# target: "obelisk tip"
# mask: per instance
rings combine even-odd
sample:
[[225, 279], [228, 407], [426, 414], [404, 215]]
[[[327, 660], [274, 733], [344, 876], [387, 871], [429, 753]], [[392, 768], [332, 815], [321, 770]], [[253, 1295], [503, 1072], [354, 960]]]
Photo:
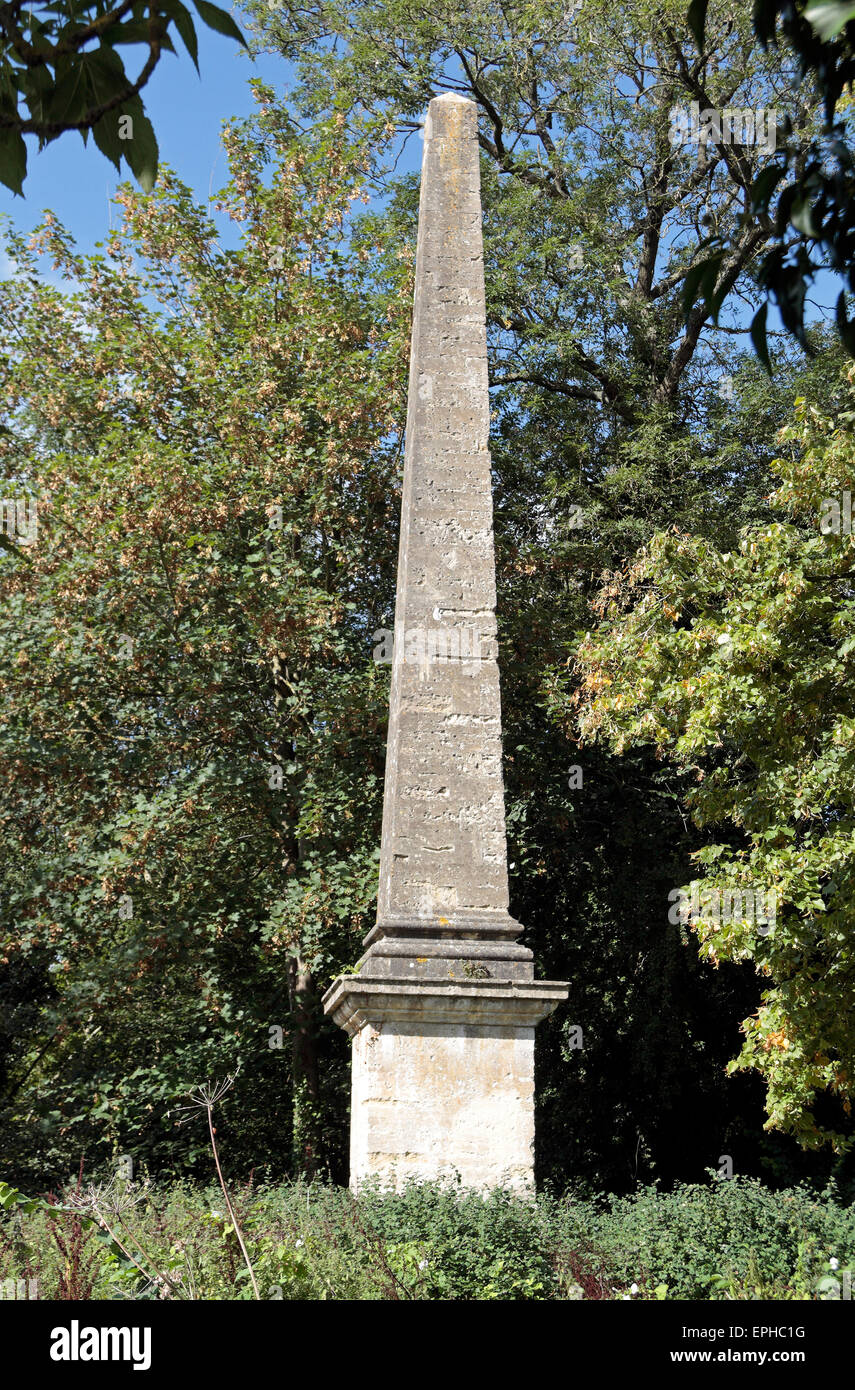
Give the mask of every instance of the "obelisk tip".
[[476, 102], [455, 92], [447, 92], [431, 99], [427, 110], [424, 129], [426, 143], [435, 137], [457, 140], [477, 140], [478, 115]]

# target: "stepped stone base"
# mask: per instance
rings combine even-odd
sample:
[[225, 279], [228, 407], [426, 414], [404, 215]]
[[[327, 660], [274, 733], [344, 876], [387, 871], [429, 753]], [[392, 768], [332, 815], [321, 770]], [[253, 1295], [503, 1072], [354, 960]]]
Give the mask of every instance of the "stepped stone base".
[[466, 1188], [485, 1190], [496, 1187], [525, 1192], [534, 1190], [534, 1027], [566, 994], [566, 987], [555, 982], [481, 980], [413, 982], [412, 977], [375, 979], [339, 977], [324, 999], [325, 1010], [353, 1037], [350, 1181], [354, 1190], [367, 1178], [378, 1178], [384, 1187], [400, 1188], [408, 1179], [459, 1181]]

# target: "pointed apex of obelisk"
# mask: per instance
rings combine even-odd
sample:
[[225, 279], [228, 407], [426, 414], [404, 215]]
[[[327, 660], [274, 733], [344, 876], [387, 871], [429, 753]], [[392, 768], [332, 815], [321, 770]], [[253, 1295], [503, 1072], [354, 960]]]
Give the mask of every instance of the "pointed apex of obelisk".
[[473, 169], [476, 183], [475, 191], [480, 217], [480, 190], [477, 186], [478, 162], [477, 134], [478, 128], [478, 114], [475, 102], [454, 92], [449, 92], [433, 98], [429, 104], [424, 123], [425, 157], [423, 168], [423, 180], [428, 171], [429, 165], [428, 153], [431, 143], [450, 144], [453, 148], [449, 150], [449, 158], [441, 162], [450, 168], [456, 165], [469, 174], [471, 184]]
[[389, 935], [419, 924], [425, 932], [468, 934], [475, 926], [512, 938], [520, 928], [509, 918], [502, 774], [499, 684], [496, 656], [495, 589], [489, 435], [490, 425], [476, 104], [452, 92], [432, 100], [428, 110], [421, 192], [402, 515], [377, 934]]

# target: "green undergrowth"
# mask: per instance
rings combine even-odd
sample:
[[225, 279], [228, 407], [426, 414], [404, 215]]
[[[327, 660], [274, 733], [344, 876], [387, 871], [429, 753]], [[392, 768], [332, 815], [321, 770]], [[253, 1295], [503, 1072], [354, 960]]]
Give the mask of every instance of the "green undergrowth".
[[[803, 1187], [774, 1192], [755, 1180], [713, 1180], [664, 1192], [645, 1186], [629, 1197], [585, 1198], [544, 1194], [529, 1202], [499, 1191], [483, 1196], [436, 1184], [412, 1184], [399, 1194], [364, 1188], [359, 1197], [329, 1184], [300, 1182], [235, 1188], [231, 1201], [262, 1300], [377, 1300], [804, 1299], [848, 1297], [848, 1271], [855, 1267], [855, 1209], [840, 1204], [832, 1188], [822, 1192]], [[75, 1186], [47, 1196], [27, 1196], [0, 1183], [0, 1294], [47, 1299], [249, 1299], [256, 1296], [221, 1189], [178, 1182], [167, 1186], [113, 1183], [98, 1189]]]

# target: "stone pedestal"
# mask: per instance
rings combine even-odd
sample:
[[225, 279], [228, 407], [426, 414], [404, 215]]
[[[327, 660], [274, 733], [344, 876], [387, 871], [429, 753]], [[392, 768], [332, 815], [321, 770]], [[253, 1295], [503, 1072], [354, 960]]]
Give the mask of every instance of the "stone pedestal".
[[516, 942], [522, 928], [509, 916], [495, 589], [485, 309], [476, 109], [473, 102], [448, 94], [429, 103], [423, 159], [377, 921], [355, 975], [339, 977], [324, 997], [325, 1010], [353, 1036], [351, 1185], [373, 1176], [398, 1186], [408, 1178], [460, 1177], [466, 1187], [533, 1187], [534, 1026], [568, 994], [563, 982], [535, 982], [531, 952]]
[[380, 981], [341, 979], [331, 991], [327, 1007], [353, 1037], [350, 1173], [354, 1189], [369, 1175], [394, 1188], [411, 1178], [459, 1180], [466, 1188], [530, 1191], [533, 1184], [534, 1109], [534, 1025], [567, 994], [560, 984], [482, 980], [417, 983], [407, 977]]

